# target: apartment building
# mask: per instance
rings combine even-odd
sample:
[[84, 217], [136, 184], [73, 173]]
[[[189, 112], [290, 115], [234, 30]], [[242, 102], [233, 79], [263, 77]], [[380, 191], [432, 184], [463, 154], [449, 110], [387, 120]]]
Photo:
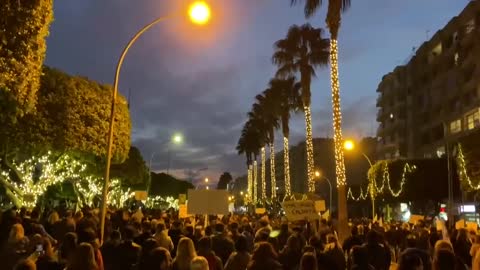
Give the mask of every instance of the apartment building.
[[377, 148], [379, 157], [387, 158], [415, 158], [440, 156], [444, 154], [446, 142], [454, 142], [480, 127], [480, 1], [471, 1], [463, 11], [440, 30], [428, 41], [422, 44], [408, 62], [404, 65], [396, 67], [393, 71], [384, 76], [377, 89], [378, 94], [377, 105], [378, 109], [377, 120], [380, 124], [377, 133], [379, 140]]

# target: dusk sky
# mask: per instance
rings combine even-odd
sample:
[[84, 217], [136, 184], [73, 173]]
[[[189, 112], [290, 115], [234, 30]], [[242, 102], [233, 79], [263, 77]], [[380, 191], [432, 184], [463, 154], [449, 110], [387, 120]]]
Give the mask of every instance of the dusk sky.
[[[152, 28], [132, 47], [124, 63], [119, 87], [126, 97], [131, 90], [132, 145], [139, 147], [147, 163], [154, 151], [153, 170], [164, 171], [167, 167], [167, 142], [174, 132], [183, 133], [185, 140], [181, 146], [171, 146], [171, 169], [178, 177], [185, 177], [185, 171], [207, 168], [194, 178], [209, 177], [216, 180], [222, 171], [229, 171], [236, 177], [245, 172], [245, 157], [236, 155], [235, 147], [242, 127], [256, 95], [265, 89], [276, 69], [271, 63], [274, 42], [284, 37], [290, 25], [305, 23], [302, 6], [290, 7], [289, 0], [211, 0], [212, 20], [208, 26], [191, 26], [184, 17], [175, 17]], [[339, 41], [340, 80], [345, 137], [361, 137], [376, 134], [376, 88], [382, 76], [405, 62], [412, 53], [412, 48], [417, 47], [459, 13], [467, 4], [469, 0], [352, 0], [352, 7], [343, 17]], [[123, 48], [130, 38], [143, 26], [157, 17], [185, 10], [188, 0], [93, 0], [71, 1], [55, 1], [55, 20], [50, 30], [46, 64], [72, 74], [85, 76], [102, 83], [112, 84], [116, 63]], [[329, 69], [320, 69], [312, 86], [313, 136], [318, 137], [331, 136], [331, 98], [329, 80]], [[301, 114], [292, 118], [291, 146], [304, 139], [304, 122]], [[308, 23], [325, 29], [325, 7]]]

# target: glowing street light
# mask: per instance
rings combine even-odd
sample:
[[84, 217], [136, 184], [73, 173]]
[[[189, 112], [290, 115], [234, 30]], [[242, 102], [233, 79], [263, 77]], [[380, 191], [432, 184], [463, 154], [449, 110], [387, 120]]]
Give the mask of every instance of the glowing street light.
[[[101, 234], [100, 235], [100, 244], [104, 243], [103, 242], [105, 230], [105, 224], [107, 201], [110, 177], [110, 171], [114, 134], [114, 128], [115, 110], [117, 99], [119, 78], [122, 65], [127, 53], [132, 45], [138, 40], [138, 38], [153, 26], [159, 23], [168, 20], [176, 15], [167, 15], [159, 17], [143, 27], [132, 37], [123, 50], [117, 63], [113, 86], [109, 124], [108, 137], [105, 172], [103, 192], [102, 195], [102, 199], [100, 227]], [[193, 23], [202, 25], [207, 23], [211, 15], [209, 6], [204, 1], [197, 1], [191, 5], [188, 11], [188, 15]]]
[[208, 187], [207, 185], [206, 190], [209, 190], [209, 186]]
[[321, 174], [321, 172], [319, 171], [315, 171], [315, 176], [316, 178], [320, 178]]
[[205, 2], [201, 1], [194, 3], [190, 5], [189, 12], [188, 12], [190, 19], [193, 23], [201, 25], [205, 24], [209, 21], [211, 13], [210, 12], [210, 7]]
[[243, 195], [245, 193], [242, 191], [241, 190], [240, 195]]
[[208, 177], [207, 179], [206, 177], [204, 180], [205, 183], [208, 183], [209, 181]]
[[183, 136], [180, 134], [175, 134], [172, 138], [173, 143], [178, 144], [182, 143], [183, 141]]
[[355, 147], [355, 143], [351, 140], [346, 140], [344, 143], [344, 149], [348, 151], [352, 151]]

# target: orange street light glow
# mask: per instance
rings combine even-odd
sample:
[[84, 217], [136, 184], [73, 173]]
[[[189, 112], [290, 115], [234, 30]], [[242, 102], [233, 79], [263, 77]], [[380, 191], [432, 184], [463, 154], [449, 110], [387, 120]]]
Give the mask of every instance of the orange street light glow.
[[188, 14], [189, 14], [190, 20], [194, 23], [202, 25], [207, 23], [209, 21], [211, 13], [210, 12], [210, 7], [205, 2], [199, 1], [194, 3], [190, 6]]
[[344, 149], [348, 151], [349, 151], [353, 150], [355, 146], [353, 141], [349, 140], [346, 140], [344, 143]]

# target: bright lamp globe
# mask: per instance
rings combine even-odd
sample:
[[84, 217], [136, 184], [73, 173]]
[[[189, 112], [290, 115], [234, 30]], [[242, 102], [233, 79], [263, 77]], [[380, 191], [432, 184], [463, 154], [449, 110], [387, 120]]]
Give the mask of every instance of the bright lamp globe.
[[193, 23], [203, 25], [201, 24], [205, 24], [209, 21], [210, 17], [210, 9], [208, 5], [204, 2], [196, 2], [191, 5], [189, 9], [189, 13], [190, 19]]

